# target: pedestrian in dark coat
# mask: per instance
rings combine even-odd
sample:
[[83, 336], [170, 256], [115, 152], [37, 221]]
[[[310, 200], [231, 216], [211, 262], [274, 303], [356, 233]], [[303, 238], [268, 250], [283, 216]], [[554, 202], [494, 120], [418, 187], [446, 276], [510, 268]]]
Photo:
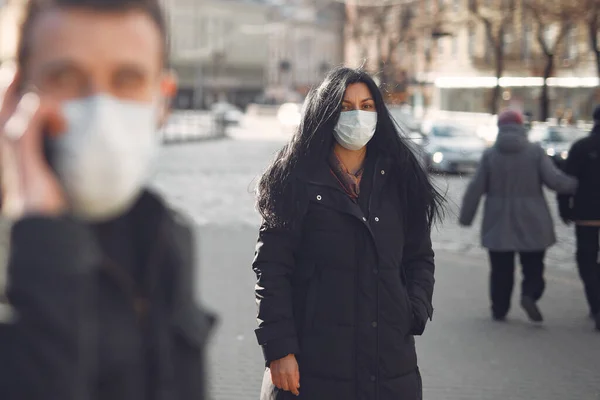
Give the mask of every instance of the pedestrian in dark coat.
[[584, 285], [586, 298], [589, 306], [591, 315], [595, 320], [596, 330], [600, 331], [600, 210], [600, 105], [593, 112], [594, 126], [589, 136], [578, 141], [571, 147], [565, 167], [566, 173], [578, 179], [579, 183], [577, 191], [574, 195], [559, 195], [559, 209], [561, 217], [565, 223], [575, 222], [575, 226], [577, 242], [577, 262], [580, 276]]
[[561, 172], [553, 163], [540, 146], [529, 143], [521, 114], [515, 111], [509, 110], [502, 113], [498, 118], [499, 133], [495, 145], [484, 153], [478, 169], [464, 195], [459, 221], [462, 226], [470, 226], [474, 219], [482, 196], [486, 195], [481, 234], [482, 244], [489, 252], [491, 267], [490, 290], [493, 319], [503, 321], [509, 310], [514, 281], [515, 253], [519, 253], [523, 269], [523, 278], [521, 303], [531, 320], [539, 323], [544, 319], [536, 304], [543, 294], [545, 287], [543, 274], [545, 251], [556, 242], [553, 221], [544, 194], [545, 186], [559, 193], [573, 193], [577, 186], [577, 181]]
[[438, 213], [441, 200], [405, 139], [397, 131], [374, 81], [364, 71], [341, 68], [334, 70], [307, 98], [300, 128], [259, 182], [258, 206], [263, 218], [253, 267], [258, 277], [256, 289], [259, 327], [256, 332], [266, 363], [261, 400], [293, 399], [295, 394], [306, 400], [415, 400], [423, 398], [413, 336], [422, 334], [433, 312], [434, 258], [430, 237], [431, 224]]

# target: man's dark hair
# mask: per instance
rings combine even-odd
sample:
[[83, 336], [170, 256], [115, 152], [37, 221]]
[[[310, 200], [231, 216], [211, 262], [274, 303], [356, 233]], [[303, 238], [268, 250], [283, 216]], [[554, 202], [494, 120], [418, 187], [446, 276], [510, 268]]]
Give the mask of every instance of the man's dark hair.
[[68, 9], [69, 8], [76, 8], [108, 13], [120, 13], [134, 10], [138, 10], [147, 14], [156, 24], [161, 33], [163, 40], [164, 59], [167, 60], [168, 50], [168, 39], [167, 26], [164, 14], [160, 5], [159, 0], [29, 0], [26, 6], [25, 14], [19, 37], [19, 43], [17, 51], [17, 62], [20, 67], [25, 65], [30, 55], [30, 45], [29, 41], [33, 25], [40, 14], [49, 9], [56, 8]]

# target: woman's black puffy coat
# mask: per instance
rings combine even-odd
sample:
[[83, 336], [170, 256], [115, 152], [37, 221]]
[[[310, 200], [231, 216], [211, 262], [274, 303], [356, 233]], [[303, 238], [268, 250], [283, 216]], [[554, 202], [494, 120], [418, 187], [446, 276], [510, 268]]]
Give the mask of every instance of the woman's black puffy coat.
[[[426, 216], [411, 215], [410, 209], [400, 209], [401, 199], [395, 174], [389, 161], [380, 158], [366, 170], [361, 185], [361, 204], [355, 203], [346, 195], [324, 162], [298, 179], [301, 196], [302, 223], [295, 229], [261, 227], [253, 266], [258, 278], [256, 289], [259, 326], [256, 333], [267, 363], [295, 353], [300, 367], [301, 386], [299, 398], [309, 400], [420, 400], [422, 391], [413, 335], [420, 335], [433, 311], [431, 303], [434, 283], [434, 258]], [[268, 368], [264, 376], [261, 400], [276, 400], [296, 398], [288, 392], [284, 393], [273, 386]]]

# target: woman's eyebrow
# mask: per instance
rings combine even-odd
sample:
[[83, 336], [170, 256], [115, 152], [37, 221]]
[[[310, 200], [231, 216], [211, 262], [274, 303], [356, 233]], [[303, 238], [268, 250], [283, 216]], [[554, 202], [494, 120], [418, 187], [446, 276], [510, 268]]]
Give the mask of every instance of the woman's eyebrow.
[[369, 101], [374, 101], [373, 98], [367, 98], [365, 99], [364, 99], [360, 102], [363, 103]]

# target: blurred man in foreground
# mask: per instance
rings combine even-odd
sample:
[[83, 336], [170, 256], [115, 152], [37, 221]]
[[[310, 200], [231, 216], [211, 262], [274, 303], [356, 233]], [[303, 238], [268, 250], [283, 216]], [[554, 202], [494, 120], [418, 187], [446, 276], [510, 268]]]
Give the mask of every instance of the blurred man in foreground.
[[194, 304], [192, 235], [187, 223], [170, 210], [157, 195], [145, 189], [160, 143], [158, 127], [164, 116], [169, 76], [165, 73], [166, 31], [158, 0], [30, 0], [20, 38], [16, 78], [5, 94], [0, 114], [2, 156], [3, 214], [12, 221], [5, 293], [0, 293], [0, 399], [5, 400], [195, 400], [204, 398], [202, 354], [211, 319]]
[[594, 126], [589, 136], [576, 142], [571, 149], [565, 167], [566, 173], [577, 178], [579, 182], [578, 190], [574, 196], [563, 195], [559, 197], [559, 209], [561, 217], [565, 223], [575, 222], [576, 226], [577, 248], [577, 260], [579, 272], [584, 285], [586, 297], [590, 307], [591, 315], [595, 320], [596, 330], [600, 331], [600, 200], [600, 106], [597, 106], [593, 114]]

